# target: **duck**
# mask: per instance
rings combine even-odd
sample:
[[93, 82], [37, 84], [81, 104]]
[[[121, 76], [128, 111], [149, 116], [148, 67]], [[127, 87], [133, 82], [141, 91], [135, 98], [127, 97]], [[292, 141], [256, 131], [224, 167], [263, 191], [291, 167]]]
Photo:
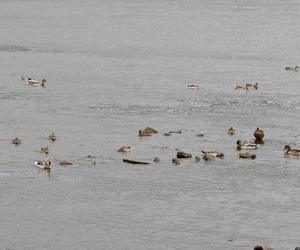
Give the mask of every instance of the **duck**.
[[145, 137], [152, 136], [153, 133], [149, 131], [141, 130], [139, 130], [139, 137]]
[[48, 136], [48, 139], [52, 141], [56, 141], [57, 139], [57, 138], [54, 134], [53, 132], [52, 134]]
[[189, 84], [185, 85], [185, 87], [190, 89], [197, 90], [200, 88], [199, 85], [192, 84]]
[[247, 88], [243, 86], [236, 84], [233, 85], [236, 90], [241, 90], [242, 89], [247, 90]]
[[239, 154], [239, 158], [248, 159], [255, 159], [256, 158], [256, 154], [248, 152], [240, 152]]
[[30, 78], [25, 79], [24, 77], [20, 78], [28, 85], [34, 86], [38, 86], [45, 87], [46, 83], [47, 83], [46, 79], [38, 80]]
[[18, 138], [18, 137], [14, 137], [16, 138], [12, 139], [12, 144], [18, 145], [21, 144], [21, 139]]
[[251, 83], [246, 84], [246, 88], [248, 91], [251, 87], [252, 88], [256, 90], [258, 89], [258, 82], [254, 83], [256, 84], [249, 84]]
[[204, 151], [201, 151], [202, 155], [206, 155], [207, 157], [207, 155], [219, 158], [224, 158], [224, 153], [216, 151], [206, 151], [208, 152]]
[[46, 147], [41, 147], [40, 150], [41, 153], [49, 154], [49, 150], [48, 146]]
[[284, 154], [287, 155], [300, 156], [300, 149], [293, 149], [289, 146], [291, 145], [286, 145], [284, 148]]
[[273, 250], [273, 248], [269, 247], [271, 246], [263, 245], [256, 245], [253, 250]]
[[203, 158], [204, 161], [209, 161], [215, 159], [215, 156], [210, 154], [204, 154], [202, 158]]
[[158, 131], [150, 127], [146, 127], [144, 130], [144, 132], [155, 134], [159, 133], [158, 132]]
[[261, 129], [257, 128], [254, 133], [254, 136], [256, 140], [259, 140], [257, 141], [263, 140], [264, 136], [264, 131]]
[[237, 143], [237, 150], [246, 149], [256, 149], [260, 146], [258, 144], [247, 142], [243, 142], [240, 140], [239, 140], [235, 143]]
[[287, 66], [286, 65], [285, 70], [289, 70], [287, 71], [291, 70], [298, 71], [299, 67], [298, 65], [289, 65], [291, 66]]
[[129, 152], [131, 150], [131, 146], [123, 146], [116, 151], [118, 152]]
[[227, 131], [229, 135], [234, 135], [236, 131], [235, 130], [233, 127], [230, 127]]
[[47, 169], [47, 170], [51, 169], [52, 165], [51, 167], [51, 162], [50, 160], [44, 161], [39, 161], [41, 160], [37, 161], [34, 163], [36, 167], [43, 169]]

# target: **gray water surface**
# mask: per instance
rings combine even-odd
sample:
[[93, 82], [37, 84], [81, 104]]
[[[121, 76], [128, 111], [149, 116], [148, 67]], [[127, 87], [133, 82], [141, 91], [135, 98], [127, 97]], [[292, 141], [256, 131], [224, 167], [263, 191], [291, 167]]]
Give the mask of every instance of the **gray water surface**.
[[[0, 5], [0, 111], [0, 249], [19, 249], [207, 249], [246, 250], [261, 242], [283, 250], [293, 249], [300, 244], [300, 176], [299, 159], [283, 157], [283, 145], [300, 146], [300, 73], [284, 71], [286, 65], [300, 63], [300, 2], [271, 0], [253, 1], [218, 0], [214, 1], [179, 0], [135, 1], [99, 1], [1, 0]], [[237, 139], [251, 140], [257, 126], [265, 131], [265, 143], [257, 152], [257, 160], [240, 160], [234, 146]], [[196, 163], [192, 159], [179, 166], [172, 165], [171, 158], [175, 156], [177, 148], [197, 155], [202, 150], [219, 150], [225, 153], [225, 159]], [[34, 168], [33, 161], [46, 158], [36, 151], [48, 144], [51, 158], [54, 165], [50, 173]], [[28, 87], [20, 80], [21, 76], [48, 79], [47, 88]], [[161, 163], [147, 166], [133, 166], [122, 162], [123, 157], [150, 161], [157, 156], [161, 158]], [[234, 91], [233, 83], [260, 83], [258, 91]], [[160, 133], [149, 138], [138, 139], [137, 131], [147, 126], [155, 127]], [[115, 152], [119, 147], [126, 144], [133, 145], [133, 151], [125, 155]], [[72, 167], [62, 167], [57, 162], [64, 159], [74, 162]], [[53, 131], [60, 139], [52, 144], [46, 138]], [[231, 138], [225, 131], [231, 126], [237, 128], [237, 134]], [[16, 147], [9, 142], [16, 136], [22, 138], [22, 144]], [[183, 87], [191, 83], [200, 85], [201, 90], [195, 91]], [[164, 132], [179, 129], [184, 133], [165, 137]], [[195, 137], [199, 133], [204, 133], [205, 137]]]

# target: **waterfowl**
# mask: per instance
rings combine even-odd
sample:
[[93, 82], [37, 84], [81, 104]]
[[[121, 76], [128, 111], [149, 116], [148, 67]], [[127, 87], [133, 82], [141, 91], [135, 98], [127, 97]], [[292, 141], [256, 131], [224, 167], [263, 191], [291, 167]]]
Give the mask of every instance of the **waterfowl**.
[[198, 87], [200, 86], [192, 84], [188, 84], [184, 86], [187, 88], [196, 90], [200, 88]]
[[264, 131], [261, 129], [257, 128], [254, 133], [254, 136], [256, 140], [259, 140], [257, 141], [263, 140], [264, 136]]
[[182, 163], [182, 161], [181, 160], [176, 158], [172, 158], [172, 163], [175, 163], [173, 164], [178, 165]]
[[300, 149], [293, 149], [289, 146], [291, 145], [286, 145], [284, 148], [284, 154], [287, 155], [300, 156]]
[[298, 65], [289, 65], [291, 66], [287, 66], [286, 65], [285, 70], [291, 70], [298, 71], [299, 67]]
[[40, 152], [42, 153], [49, 154], [49, 150], [48, 145], [47, 147], [43, 147], [45, 148], [41, 147]]
[[246, 149], [256, 149], [260, 146], [258, 144], [246, 142], [241, 142], [243, 141], [239, 140], [237, 142], [237, 150]]
[[46, 79], [38, 80], [30, 78], [25, 79], [24, 77], [20, 78], [28, 85], [35, 86], [40, 86], [45, 87], [46, 83], [47, 83]]
[[144, 130], [144, 132], [155, 134], [159, 132], [158, 131], [150, 127], [146, 127]]
[[159, 157], [155, 157], [153, 160], [153, 162], [157, 163], [160, 162], [160, 158]]
[[21, 144], [21, 140], [17, 137], [16, 136], [13, 140], [12, 138], [12, 144], [18, 145]]
[[227, 131], [229, 135], [234, 135], [235, 133], [235, 129], [232, 127], [230, 127]]
[[139, 137], [145, 137], [152, 136], [152, 134], [153, 133], [149, 132], [143, 130], [139, 130]]
[[215, 156], [210, 154], [204, 154], [203, 156], [203, 160], [207, 161], [215, 159]]
[[57, 139], [57, 138], [54, 134], [53, 132], [52, 134], [48, 136], [48, 139], [52, 141], [56, 141]]
[[206, 151], [202, 151], [200, 152], [204, 155], [207, 155], [220, 158], [224, 158], [224, 153], [216, 151], [210, 151], [204, 152]]
[[38, 168], [45, 169], [51, 169], [52, 165], [51, 167], [51, 161], [49, 160], [45, 161], [37, 161], [34, 163], [36, 167], [37, 166]]
[[178, 151], [177, 154], [177, 158], [192, 158], [192, 154], [187, 153], [182, 151]]
[[258, 245], [256, 246], [255, 246], [253, 250], [272, 250], [274, 249], [269, 246], [263, 245]]
[[239, 158], [248, 159], [255, 159], [256, 158], [256, 154], [248, 152], [240, 152], [239, 154]]
[[65, 160], [63, 160], [58, 163], [63, 166], [68, 165], [73, 165], [73, 163]]
[[256, 84], [249, 84], [251, 83], [246, 84], [246, 88], [248, 91], [251, 87], [252, 88], [256, 90], [258, 89], [258, 82], [254, 83]]
[[236, 90], [241, 90], [242, 89], [247, 90], [246, 87], [239, 85], [235, 84], [233, 85]]
[[131, 146], [123, 146], [116, 151], [118, 152], [129, 152], [131, 150]]

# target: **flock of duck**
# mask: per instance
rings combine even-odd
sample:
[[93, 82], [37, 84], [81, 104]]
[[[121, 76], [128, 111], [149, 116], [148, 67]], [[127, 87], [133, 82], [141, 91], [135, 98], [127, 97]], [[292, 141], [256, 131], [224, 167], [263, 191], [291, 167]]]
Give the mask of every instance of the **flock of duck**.
[[[263, 129], [258, 128], [253, 132], [254, 137], [254, 141], [245, 141], [237, 140], [236, 145], [236, 149], [239, 153], [239, 158], [246, 159], [256, 159], [256, 154], [252, 151], [259, 148], [264, 143], [264, 139], [263, 141], [265, 135]], [[195, 161], [198, 162], [202, 159], [206, 161], [212, 160], [216, 158], [221, 158], [221, 160], [225, 156], [223, 152], [215, 151], [201, 151], [200, 156], [195, 156]], [[177, 150], [176, 158], [172, 158], [172, 163], [177, 164], [175, 165], [181, 164], [183, 159], [188, 159], [192, 158], [192, 154], [183, 151]], [[285, 156], [295, 156], [300, 157], [300, 149], [291, 148], [290, 144], [283, 147], [283, 152]], [[139, 130], [138, 133], [139, 137], [148, 137], [158, 133], [158, 131], [148, 126], [147, 128]], [[150, 162], [128, 159], [123, 159], [123, 161], [128, 163], [135, 164], [150, 164]], [[117, 151], [122, 153], [126, 153], [131, 151], [132, 147], [128, 145], [120, 147]], [[229, 127], [227, 132], [230, 136], [235, 135], [236, 131], [233, 127]], [[173, 133], [180, 133], [183, 131], [169, 131], [168, 133], [164, 133], [165, 136], [169, 136]], [[153, 161], [158, 162], [161, 160], [156, 156]], [[203, 134], [199, 134], [199, 136], [203, 136]]]
[[[259, 148], [261, 144], [264, 144], [263, 137], [264, 139], [264, 130], [257, 128], [254, 132], [254, 141], [244, 141], [238, 140], [236, 143], [236, 148], [239, 153], [239, 158], [246, 159], [256, 159], [256, 154], [251, 150], [255, 150]], [[206, 162], [215, 158], [224, 158], [224, 153], [216, 151], [201, 151], [200, 155], [195, 157], [195, 161], [198, 162], [202, 159]], [[46, 79], [39, 80], [28, 77], [27, 78], [21, 77], [21, 80], [26, 84], [31, 86], [35, 86], [46, 87]], [[172, 162], [177, 165], [182, 163], [182, 160], [186, 158], [192, 158], [191, 154], [181, 151], [177, 150], [176, 157], [172, 158]], [[236, 84], [233, 85], [234, 89], [239, 90], [251, 90], [249, 89], [258, 90], [258, 82], [254, 82], [256, 83]], [[138, 131], [138, 137], [148, 137], [158, 133], [158, 131], [150, 127], [148, 127]], [[52, 168], [52, 162], [48, 159], [44, 161], [40, 160], [33, 164], [39, 168], [48, 170]], [[288, 145], [286, 145], [283, 150], [285, 155], [300, 156], [300, 149], [292, 148]], [[135, 164], [150, 164], [150, 162], [128, 159], [123, 159], [123, 161], [128, 163]], [[117, 151], [121, 153], [126, 153], [132, 150], [132, 146], [127, 145], [120, 147]], [[289, 70], [298, 71], [300, 67], [296, 65], [285, 66], [285, 70]], [[196, 90], [201, 88], [197, 85], [193, 84], [189, 84], [184, 87]], [[235, 134], [236, 130], [231, 126], [226, 132], [231, 136]], [[48, 146], [46, 147], [41, 147], [40, 152], [49, 155], [49, 150]], [[21, 140], [17, 137], [12, 139], [12, 143], [17, 145], [21, 144]], [[52, 134], [48, 136], [48, 139], [54, 142], [58, 139], [56, 137], [53, 132]], [[169, 136], [173, 133], [180, 133], [183, 131], [170, 131], [164, 134], [165, 136]], [[72, 163], [68, 161], [60, 161], [59, 164], [62, 165], [72, 165]], [[156, 156], [153, 160], [154, 162], [158, 162], [161, 160]], [[196, 136], [204, 136], [202, 133]]]

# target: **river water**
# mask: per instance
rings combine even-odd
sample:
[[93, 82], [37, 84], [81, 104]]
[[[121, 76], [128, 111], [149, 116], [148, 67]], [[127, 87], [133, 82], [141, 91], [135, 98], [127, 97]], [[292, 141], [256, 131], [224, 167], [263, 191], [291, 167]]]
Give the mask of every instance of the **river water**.
[[[300, 2], [295, 0], [282, 1], [272, 0], [253, 1], [233, 0], [199, 1], [159, 0], [155, 1], [78, 0], [60, 1], [40, 0], [0, 0], [0, 112], [0, 249], [14, 250], [25, 249], [209, 249], [247, 250], [258, 244], [270, 244], [276, 249], [293, 249], [300, 244], [300, 176], [299, 159], [283, 156], [283, 145], [300, 146], [300, 84], [300, 73], [283, 70], [286, 65], [299, 63], [300, 21]], [[234, 146], [237, 139], [251, 140], [257, 126], [265, 130], [265, 144], [256, 151], [256, 160], [240, 160]], [[199, 163], [189, 160], [175, 167], [171, 162], [177, 148], [198, 156], [201, 150], [219, 150], [225, 153], [225, 159]], [[54, 165], [50, 173], [34, 168], [33, 161], [46, 159], [36, 150], [48, 144], [50, 151], [49, 157]], [[48, 79], [46, 88], [27, 86], [20, 80], [21, 76]], [[237, 91], [233, 89], [233, 83], [260, 82], [258, 91]], [[162, 162], [145, 166], [136, 166], [123, 163], [122, 158], [152, 161], [157, 155]], [[138, 130], [150, 126], [161, 132], [151, 137], [140, 139], [137, 135]], [[125, 155], [116, 152], [119, 146], [133, 145], [133, 151]], [[182, 134], [166, 137], [162, 134], [171, 130], [182, 130]], [[185, 84], [198, 84], [202, 89], [194, 91], [185, 88]], [[57, 142], [49, 142], [47, 138], [52, 131], [59, 137]], [[58, 165], [59, 160], [73, 161], [73, 166], [65, 167]], [[23, 143], [17, 147], [9, 142], [17, 135]], [[238, 132], [232, 137], [227, 135], [226, 131], [232, 125]], [[197, 137], [197, 133], [203, 133], [205, 137]]]

